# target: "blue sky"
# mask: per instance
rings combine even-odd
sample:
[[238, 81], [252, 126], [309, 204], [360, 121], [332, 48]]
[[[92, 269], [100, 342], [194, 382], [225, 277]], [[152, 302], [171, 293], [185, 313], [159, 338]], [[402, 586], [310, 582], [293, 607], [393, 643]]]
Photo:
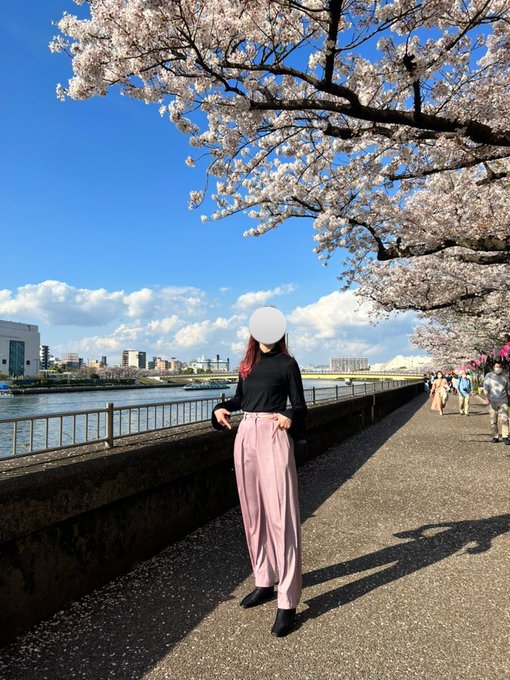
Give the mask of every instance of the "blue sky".
[[329, 356], [368, 356], [372, 362], [387, 360], [396, 354], [420, 354], [408, 342], [413, 320], [409, 314], [372, 326], [366, 306], [358, 310], [352, 292], [339, 293], [340, 253], [324, 268], [314, 253], [312, 223], [299, 219], [259, 238], [243, 238], [244, 229], [254, 225], [241, 215], [219, 222], [201, 223], [200, 216], [208, 207], [188, 211], [188, 191], [203, 188], [202, 170], [188, 168], [183, 161], [191, 153], [187, 139], [158, 114], [158, 108], [114, 95], [81, 103], [57, 101], [54, 90], [58, 82], [66, 83], [72, 72], [67, 56], [51, 54], [47, 45], [57, 30], [51, 25], [66, 11], [75, 12], [75, 5], [69, 0], [42, 3], [31, 0], [1, 8], [2, 63], [12, 65], [3, 72], [3, 95], [0, 105], [2, 148], [0, 167], [1, 275], [0, 286], [0, 318], [39, 324], [42, 340], [55, 354], [74, 351], [92, 360], [106, 354], [111, 364], [118, 363], [123, 348], [144, 349], [148, 354], [189, 360], [204, 353], [239, 358], [246, 338], [247, 319], [255, 307], [268, 303], [277, 306], [288, 316], [291, 345], [299, 363], [327, 363]]

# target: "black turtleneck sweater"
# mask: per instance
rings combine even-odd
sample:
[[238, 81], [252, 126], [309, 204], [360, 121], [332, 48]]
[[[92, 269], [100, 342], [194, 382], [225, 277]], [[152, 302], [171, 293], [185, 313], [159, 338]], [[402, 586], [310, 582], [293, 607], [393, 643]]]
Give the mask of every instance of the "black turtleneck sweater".
[[[223, 408], [233, 412], [241, 409], [246, 412], [262, 412], [279, 413], [291, 419], [292, 423], [290, 433], [294, 439], [302, 439], [304, 435], [304, 418], [307, 412], [300, 370], [295, 359], [281, 352], [280, 348], [275, 346], [270, 352], [265, 353], [261, 352], [260, 359], [245, 380], [240, 375], [235, 396], [231, 399], [218, 404], [214, 409]], [[213, 411], [212, 424], [217, 430], [225, 429], [217, 421]], [[287, 398], [291, 403], [291, 408], [287, 408]]]

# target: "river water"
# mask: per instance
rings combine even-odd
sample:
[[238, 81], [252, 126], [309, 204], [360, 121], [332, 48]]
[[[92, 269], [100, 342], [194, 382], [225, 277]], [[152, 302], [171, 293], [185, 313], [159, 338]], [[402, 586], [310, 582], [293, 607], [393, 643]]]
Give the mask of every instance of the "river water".
[[[229, 397], [235, 394], [236, 385], [232, 384], [229, 389], [186, 391], [181, 387], [170, 387], [139, 389], [91, 391], [70, 393], [53, 393], [22, 395], [16, 395], [12, 397], [0, 397], [0, 458], [12, 454], [13, 423], [2, 423], [3, 419], [96, 409], [103, 409], [106, 403], [113, 402], [115, 406], [129, 406], [162, 402], [181, 402], [202, 399], [217, 399], [222, 392]], [[334, 397], [337, 391], [339, 396], [349, 395], [352, 389], [341, 381], [327, 380], [304, 380], [305, 396], [309, 402], [314, 386], [318, 399]], [[29, 432], [28, 425], [20, 425], [17, 437], [21, 444], [19, 450], [23, 451]], [[191, 413], [192, 409], [185, 409], [183, 403], [182, 414], [179, 422], [189, 422], [196, 419]], [[64, 432], [63, 442], [70, 441], [71, 419], [65, 419], [64, 430], [68, 429], [68, 433]], [[35, 437], [34, 448], [43, 447], [42, 440], [43, 435], [41, 431]], [[165, 416], [155, 415], [159, 427]], [[99, 436], [104, 436], [103, 425], [99, 424]], [[39, 431], [45, 425], [45, 421], [38, 421]], [[141, 431], [146, 428], [147, 420], [141, 422]], [[205, 413], [211, 413], [212, 401]], [[78, 424], [78, 429], [85, 430], [85, 425]], [[151, 418], [142, 411], [142, 418]], [[57, 444], [56, 433], [52, 443]], [[119, 416], [125, 420], [128, 416]], [[89, 425], [94, 428], [94, 422]]]

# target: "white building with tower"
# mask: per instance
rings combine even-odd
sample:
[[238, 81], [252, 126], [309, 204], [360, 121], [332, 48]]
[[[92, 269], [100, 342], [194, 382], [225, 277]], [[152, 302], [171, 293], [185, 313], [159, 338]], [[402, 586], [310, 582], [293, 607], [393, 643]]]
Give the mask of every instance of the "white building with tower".
[[0, 320], [0, 373], [6, 374], [12, 377], [34, 377], [39, 371], [40, 339], [40, 333], [37, 325]]
[[330, 371], [341, 372], [353, 372], [367, 370], [369, 369], [368, 358], [356, 357], [336, 357], [334, 358], [330, 358], [330, 363], [329, 367]]
[[216, 354], [216, 359], [209, 358], [204, 355], [200, 357], [195, 361], [189, 363], [189, 366], [196, 372], [199, 370], [210, 370], [213, 372], [229, 372], [230, 368], [230, 359], [228, 358], [225, 360], [220, 359], [220, 355]]
[[121, 357], [121, 364], [123, 368], [127, 368], [146, 369], [146, 352], [141, 351], [137, 350], [123, 350]]

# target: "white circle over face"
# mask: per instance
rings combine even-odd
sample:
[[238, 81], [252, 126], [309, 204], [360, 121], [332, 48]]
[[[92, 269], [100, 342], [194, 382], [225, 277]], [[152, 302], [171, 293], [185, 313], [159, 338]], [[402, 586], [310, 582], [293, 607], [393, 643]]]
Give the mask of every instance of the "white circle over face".
[[274, 307], [265, 306], [254, 311], [249, 321], [249, 330], [254, 339], [266, 345], [273, 344], [280, 340], [284, 336], [286, 328], [286, 319], [282, 312]]

